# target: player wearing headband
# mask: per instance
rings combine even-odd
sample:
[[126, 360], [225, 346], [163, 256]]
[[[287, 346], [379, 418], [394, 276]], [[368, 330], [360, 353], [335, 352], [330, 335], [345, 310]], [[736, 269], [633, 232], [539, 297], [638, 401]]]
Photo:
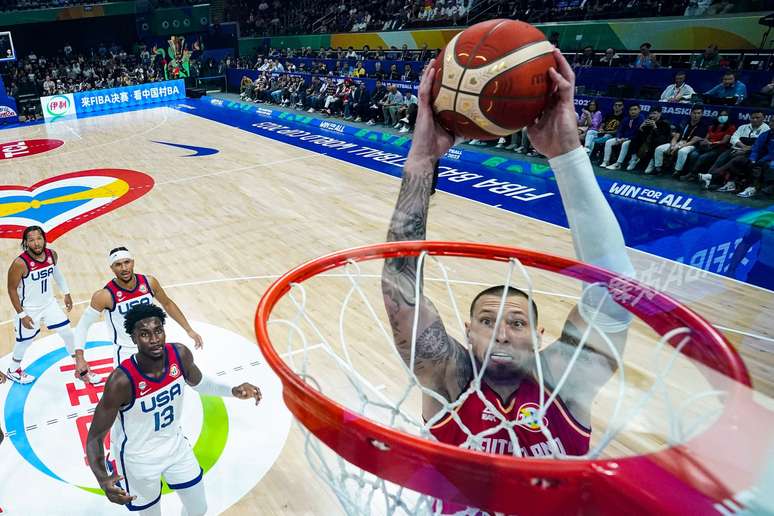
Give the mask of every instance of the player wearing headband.
[[[102, 288], [94, 293], [90, 303], [81, 318], [75, 330], [75, 347], [78, 352], [84, 349], [89, 329], [103, 314], [110, 338], [116, 347], [116, 359], [118, 364], [138, 351], [136, 346], [124, 329], [125, 314], [133, 307], [142, 304], [151, 304], [156, 300], [171, 317], [175, 321], [185, 330], [194, 342], [196, 348], [200, 349], [203, 345], [202, 337], [193, 330], [186, 318], [174, 301], [169, 298], [157, 280], [153, 276], [134, 273], [134, 258], [125, 246], [110, 250], [108, 263], [115, 277]], [[76, 371], [88, 371], [89, 367], [85, 360], [81, 359], [76, 362]]]
[[[76, 363], [83, 360], [74, 348], [74, 338], [69, 319], [54, 298], [52, 283], [56, 282], [60, 290], [64, 295], [65, 306], [68, 313], [72, 308], [72, 301], [67, 283], [58, 265], [58, 254], [46, 246], [46, 234], [40, 226], [30, 226], [23, 231], [21, 246], [24, 252], [12, 261], [8, 274], [7, 286], [9, 298], [16, 313], [14, 320], [15, 344], [12, 357], [12, 363], [7, 372], [8, 379], [20, 384], [28, 384], [34, 381], [35, 377], [26, 373], [21, 366], [24, 357], [34, 338], [39, 334], [42, 322], [50, 330], [54, 330], [61, 336], [70, 355], [76, 359]], [[94, 381], [95, 377], [83, 370], [76, 373], [76, 377], [85, 381]]]

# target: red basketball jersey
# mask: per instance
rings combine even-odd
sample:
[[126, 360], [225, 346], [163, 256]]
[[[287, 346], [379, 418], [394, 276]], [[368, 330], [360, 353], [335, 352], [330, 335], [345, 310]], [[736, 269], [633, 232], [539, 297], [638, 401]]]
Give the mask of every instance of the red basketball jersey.
[[[537, 420], [540, 399], [539, 386], [530, 376], [523, 379], [519, 387], [504, 404], [498, 395], [482, 381], [481, 391], [486, 400], [508, 421], [517, 421], [513, 429], [516, 435], [522, 456], [552, 456], [551, 446], [541, 429], [541, 424], [548, 429], [559, 452], [566, 455], [577, 456], [588, 452], [591, 433], [590, 429], [585, 427], [574, 419], [559, 397], [548, 408], [542, 422]], [[459, 418], [472, 434], [476, 435], [500, 424], [500, 418], [474, 393], [456, 410]], [[458, 446], [466, 441], [468, 435], [450, 415], [449, 415], [429, 430], [441, 442]], [[513, 443], [505, 428], [483, 438], [480, 450], [488, 453], [513, 455]], [[545, 400], [551, 395], [551, 391], [545, 388]]]

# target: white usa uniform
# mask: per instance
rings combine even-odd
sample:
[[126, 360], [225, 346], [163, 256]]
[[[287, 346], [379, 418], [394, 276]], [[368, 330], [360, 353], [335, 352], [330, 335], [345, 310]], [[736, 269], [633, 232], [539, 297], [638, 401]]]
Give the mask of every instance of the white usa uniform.
[[113, 309], [104, 309], [103, 313], [108, 332], [112, 341], [116, 347], [117, 363], [121, 364], [124, 360], [138, 351], [130, 336], [125, 332], [124, 326], [125, 314], [134, 306], [140, 304], [152, 304], [154, 298], [153, 291], [146, 276], [139, 274], [135, 274], [136, 284], [134, 289], [130, 290], [119, 287], [115, 280], [108, 282], [104, 288], [109, 292], [113, 301]]
[[69, 324], [69, 319], [56, 301], [53, 293], [54, 273], [57, 267], [52, 251], [46, 247], [44, 251], [44, 258], [41, 262], [35, 259], [26, 251], [19, 256], [24, 262], [27, 268], [27, 273], [22, 279], [17, 287], [17, 291], [23, 310], [33, 320], [33, 329], [24, 328], [18, 313], [15, 317], [15, 335], [17, 343], [35, 338], [40, 331], [41, 321], [51, 330], [65, 326]]
[[[110, 433], [111, 453], [118, 474], [125, 478], [118, 484], [131, 496], [137, 497], [126, 506], [132, 511], [144, 510], [159, 502], [161, 495], [161, 479], [162, 475], [171, 489], [186, 489], [202, 481], [203, 471], [195, 457], [188, 441], [183, 434], [181, 423], [185, 385], [184, 373], [178, 352], [172, 344], [165, 344], [165, 372], [159, 380], [148, 377], [140, 371], [133, 355], [118, 366], [130, 379], [133, 399], [121, 409]], [[108, 460], [108, 471], [112, 473], [113, 464]]]

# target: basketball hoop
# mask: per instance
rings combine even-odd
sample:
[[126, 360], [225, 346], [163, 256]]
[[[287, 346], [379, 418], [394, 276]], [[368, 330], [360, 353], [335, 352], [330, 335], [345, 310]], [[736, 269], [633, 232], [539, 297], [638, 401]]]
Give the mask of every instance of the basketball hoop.
[[[268, 288], [258, 306], [254, 322], [257, 339], [264, 356], [283, 382], [285, 402], [312, 440], [319, 440], [346, 462], [362, 470], [359, 475], [339, 475], [320, 462], [315, 467], [333, 488], [348, 513], [368, 512], [375, 499], [374, 491], [390, 483], [396, 487], [385, 499], [386, 513], [432, 514], [435, 510], [432, 498], [484, 509], [491, 512], [557, 514], [700, 514], [717, 511], [717, 506], [753, 484], [751, 464], [760, 464], [769, 439], [764, 428], [757, 437], [742, 425], [747, 415], [759, 410], [751, 398], [749, 375], [740, 357], [723, 336], [699, 315], [667, 296], [631, 279], [567, 258], [505, 246], [455, 242], [413, 241], [370, 245], [333, 253], [310, 261], [287, 272]], [[615, 300], [649, 326], [682, 355], [700, 364], [702, 374], [723, 400], [722, 412], [711, 427], [657, 452], [622, 458], [556, 460], [495, 455], [451, 446], [371, 420], [360, 411], [326, 397], [306, 369], [308, 341], [304, 338], [302, 371], [294, 371], [276, 351], [269, 334], [270, 315], [283, 297], [309, 280], [333, 270], [372, 260], [420, 256], [466, 258], [517, 264], [569, 277], [586, 283], [604, 285]], [[732, 441], [740, 445], [736, 465], [713, 459], [712, 451]], [[347, 483], [370, 486], [358, 501], [345, 493]], [[294, 303], [303, 313], [306, 302], [302, 299]], [[349, 381], [357, 382], [358, 374], [348, 372]], [[415, 493], [403, 502], [398, 501], [410, 490]], [[338, 360], [340, 364], [351, 363], [348, 356]]]

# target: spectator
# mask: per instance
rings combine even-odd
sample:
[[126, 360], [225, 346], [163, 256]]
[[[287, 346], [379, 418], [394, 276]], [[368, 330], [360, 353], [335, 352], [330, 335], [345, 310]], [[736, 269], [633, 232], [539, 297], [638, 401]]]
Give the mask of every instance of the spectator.
[[593, 154], [596, 144], [604, 144], [608, 140], [612, 138], [616, 135], [619, 126], [623, 119], [624, 113], [624, 101], [618, 98], [613, 105], [613, 112], [605, 117], [600, 130], [596, 131], [589, 130], [587, 134], [585, 147], [587, 154]]
[[383, 81], [386, 75], [382, 67], [382, 62], [378, 61], [373, 62], [374, 70], [370, 75], [370, 77], [378, 80]]
[[772, 180], [774, 175], [774, 140], [771, 129], [761, 134], [756, 140], [750, 152], [749, 159], [752, 166], [749, 170], [748, 180], [751, 184], [738, 194], [739, 197], [747, 198], [755, 196], [759, 191], [763, 189], [765, 183]]
[[354, 121], [359, 122], [363, 121], [368, 115], [368, 109], [370, 101], [370, 95], [366, 87], [364, 82], [360, 81], [353, 93], [351, 102], [345, 105], [345, 120], [351, 119], [353, 113], [355, 118]]
[[676, 73], [675, 78], [675, 82], [666, 87], [662, 93], [660, 99], [661, 102], [671, 102], [675, 103], [682, 102], [689, 102], [695, 93], [694, 89], [686, 83], [686, 73], [681, 71]]
[[582, 53], [575, 56], [574, 67], [586, 68], [596, 66], [596, 58], [594, 50], [591, 45], [588, 45], [583, 48]]
[[708, 8], [712, 2], [712, 0], [690, 0], [684, 12], [684, 16], [699, 16], [705, 13]]
[[358, 78], [362, 78], [366, 76], [367, 73], [363, 65], [362, 61], [358, 61], [355, 68], [352, 72], [352, 77]]
[[609, 48], [605, 51], [605, 55], [600, 59], [599, 65], [605, 67], [616, 67], [620, 66], [620, 57], [613, 48]]
[[400, 74], [397, 68], [397, 64], [392, 64], [390, 68], [389, 74], [388, 76], [389, 80], [391, 80], [395, 81], [400, 80], [401, 75]]
[[762, 133], [769, 130], [769, 126], [764, 121], [764, 114], [760, 111], [756, 111], [750, 114], [750, 123], [740, 126], [731, 137], [730, 142], [731, 148], [720, 155], [708, 172], [709, 177], [699, 177], [705, 184], [709, 179], [709, 188], [713, 183], [723, 185], [717, 190], [723, 192], [736, 192], [736, 177], [745, 169], [749, 168], [749, 161], [748, 157], [755, 141]]
[[303, 107], [308, 109], [308, 113], [314, 113], [320, 104], [324, 94], [328, 87], [327, 80], [322, 80], [315, 76], [311, 82], [309, 88], [307, 88], [305, 97], [307, 102]]
[[601, 126], [603, 119], [601, 111], [598, 108], [597, 102], [595, 100], [591, 100], [586, 108], [583, 108], [578, 118], [578, 130], [581, 143], [584, 143], [589, 132], [592, 130], [595, 138]]
[[388, 90], [390, 92], [382, 99], [381, 103], [384, 119], [384, 125], [388, 127], [393, 125], [396, 129], [401, 125], [398, 123], [397, 114], [398, 110], [403, 104], [403, 96], [402, 94], [395, 85], [391, 85]]
[[[627, 156], [631, 140], [635, 135], [644, 121], [640, 106], [635, 104], [629, 107], [629, 118], [621, 123], [618, 128], [615, 138], [608, 139], [605, 143], [603, 161], [600, 167], [612, 170], [617, 170], [621, 168]], [[620, 145], [620, 151], [616, 163], [611, 163], [613, 148]]]
[[410, 64], [404, 64], [404, 72], [402, 76], [401, 75], [401, 80], [407, 82], [414, 82], [417, 78], [416, 74], [413, 70]]
[[694, 149], [695, 144], [706, 136], [707, 132], [707, 126], [702, 120], [704, 108], [697, 105], [692, 108], [689, 120], [673, 134], [671, 142], [659, 146], [655, 149], [654, 157], [649, 163], [645, 170], [645, 174], [661, 175], [665, 157], [673, 158], [676, 160], [673, 177], [678, 177], [682, 175], [682, 171], [690, 154]]
[[696, 56], [691, 61], [691, 68], [694, 69], [705, 70], [716, 69], [720, 67], [720, 56], [718, 50], [718, 46], [715, 44], [711, 44], [705, 49], [704, 53]]
[[747, 96], [746, 86], [741, 81], [737, 81], [734, 73], [729, 71], [723, 75], [722, 82], [705, 93], [706, 96], [728, 100], [735, 99], [735, 104], [739, 104], [744, 101]]
[[418, 108], [418, 97], [410, 90], [408, 90], [404, 96], [404, 104], [400, 108], [398, 112], [399, 123], [403, 125], [399, 130], [402, 134], [413, 130], [416, 119]]
[[381, 120], [383, 120], [382, 107], [382, 102], [388, 93], [387, 89], [383, 85], [381, 79], [376, 79], [374, 92], [371, 93], [371, 96], [369, 108], [369, 119], [366, 125], [374, 125]]
[[653, 69], [658, 68], [658, 64], [654, 57], [651, 53], [652, 43], [646, 42], [640, 45], [640, 53], [635, 60], [633, 67], [641, 69]]
[[[680, 177], [680, 181], [688, 181], [706, 173], [715, 162], [720, 155], [730, 147], [729, 142], [736, 129], [735, 125], [729, 121], [729, 111], [724, 109], [720, 111], [719, 115], [712, 125], [708, 128], [707, 136], [696, 143], [689, 159], [693, 164], [690, 168], [687, 173]], [[709, 187], [709, 182], [704, 186]]]
[[634, 170], [640, 162], [648, 163], [653, 157], [656, 148], [670, 141], [672, 132], [671, 124], [662, 117], [662, 111], [660, 107], [655, 106], [651, 109], [647, 118], [641, 125], [636, 135], [632, 138], [632, 142], [630, 147], [633, 151], [627, 167], [628, 172]]

